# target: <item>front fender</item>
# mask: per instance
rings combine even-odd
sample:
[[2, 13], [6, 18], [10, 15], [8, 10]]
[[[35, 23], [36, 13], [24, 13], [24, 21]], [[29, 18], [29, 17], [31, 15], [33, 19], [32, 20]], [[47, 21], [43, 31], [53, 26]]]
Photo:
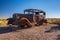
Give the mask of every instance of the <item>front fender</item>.
[[19, 22], [19, 25], [31, 25], [31, 22], [26, 18], [21, 18]]

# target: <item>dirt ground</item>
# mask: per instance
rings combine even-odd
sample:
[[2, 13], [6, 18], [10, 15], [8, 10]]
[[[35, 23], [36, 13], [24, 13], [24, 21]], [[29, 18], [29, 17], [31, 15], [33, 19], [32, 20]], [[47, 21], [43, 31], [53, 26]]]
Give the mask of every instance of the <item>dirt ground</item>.
[[11, 28], [8, 28], [8, 26], [4, 27], [0, 27], [0, 40], [60, 40], [60, 25], [54, 24], [49, 24], [45, 25], [37, 26], [25, 29], [24, 29], [13, 30], [13, 28], [9, 29]]

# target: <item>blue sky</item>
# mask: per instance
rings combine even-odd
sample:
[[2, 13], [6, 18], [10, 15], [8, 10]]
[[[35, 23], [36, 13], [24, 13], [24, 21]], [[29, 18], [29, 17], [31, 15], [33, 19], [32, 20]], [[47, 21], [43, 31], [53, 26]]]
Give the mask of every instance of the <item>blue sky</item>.
[[32, 8], [35, 9], [33, 8], [37, 9], [40, 9], [45, 11], [46, 13], [46, 17], [48, 18], [52, 18], [57, 17], [55, 18], [60, 18], [60, 0], [0, 0], [0, 17], [13, 17], [11, 16], [15, 13], [23, 13], [24, 8], [25, 9], [26, 9], [30, 8], [28, 9]]

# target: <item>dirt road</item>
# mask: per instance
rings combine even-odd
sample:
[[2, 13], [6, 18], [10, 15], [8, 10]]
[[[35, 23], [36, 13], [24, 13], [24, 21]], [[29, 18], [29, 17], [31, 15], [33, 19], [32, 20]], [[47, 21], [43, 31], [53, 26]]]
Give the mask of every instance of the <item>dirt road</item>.
[[[14, 31], [11, 30], [6, 28], [1, 28], [0, 26], [0, 40], [60, 40], [60, 25], [54, 24], [47, 24], [49, 25], [45, 25], [34, 27], [29, 28], [25, 29], [21, 29]], [[3, 31], [3, 32], [2, 33], [2, 31]]]

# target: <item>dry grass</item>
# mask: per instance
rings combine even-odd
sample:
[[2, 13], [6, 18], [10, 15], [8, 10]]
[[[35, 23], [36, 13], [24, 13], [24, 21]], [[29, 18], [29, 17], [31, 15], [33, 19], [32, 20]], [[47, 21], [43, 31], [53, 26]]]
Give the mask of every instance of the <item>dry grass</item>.
[[[50, 23], [60, 23], [60, 18], [47, 18], [47, 22]], [[8, 22], [8, 20], [6, 19], [2, 19], [4, 18], [0, 19], [0, 26], [6, 26]]]
[[8, 22], [8, 20], [6, 19], [0, 19], [0, 26], [6, 26]]
[[60, 18], [47, 18], [47, 22], [50, 23], [60, 24]]

